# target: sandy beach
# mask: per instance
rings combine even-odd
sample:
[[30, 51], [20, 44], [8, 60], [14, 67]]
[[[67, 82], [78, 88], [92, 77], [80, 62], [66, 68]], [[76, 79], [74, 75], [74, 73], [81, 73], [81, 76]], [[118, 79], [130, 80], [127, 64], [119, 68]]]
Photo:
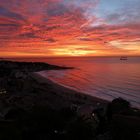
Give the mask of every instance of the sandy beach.
[[[78, 92], [74, 90], [70, 89], [56, 83], [55, 83], [52, 81], [46, 78], [45, 78], [38, 73], [40, 72], [35, 72], [31, 74], [31, 77], [38, 82], [38, 85], [43, 85], [45, 90], [46, 90], [46, 94], [54, 94], [61, 97], [61, 99], [65, 100], [65, 101], [70, 103], [71, 104], [80, 104], [78, 105], [82, 104], [80, 105], [86, 104], [96, 106], [94, 107], [100, 106], [104, 106], [109, 102], [105, 100], [104, 100], [94, 97], [87, 95], [83, 93]], [[64, 103], [65, 102], [61, 103], [64, 104]]]

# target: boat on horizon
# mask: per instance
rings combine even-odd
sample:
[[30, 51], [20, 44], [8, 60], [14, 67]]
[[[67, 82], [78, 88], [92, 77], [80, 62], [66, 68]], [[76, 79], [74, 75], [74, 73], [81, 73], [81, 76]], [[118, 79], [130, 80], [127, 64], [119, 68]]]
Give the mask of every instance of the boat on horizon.
[[121, 59], [119, 60], [127, 60], [129, 59], [125, 56], [123, 56], [119, 58]]

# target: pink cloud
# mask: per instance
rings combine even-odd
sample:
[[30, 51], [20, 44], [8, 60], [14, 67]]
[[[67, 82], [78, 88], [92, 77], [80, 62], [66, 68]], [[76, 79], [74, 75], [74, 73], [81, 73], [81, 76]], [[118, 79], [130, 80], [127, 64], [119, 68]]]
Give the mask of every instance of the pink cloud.
[[[109, 43], [113, 41], [129, 42], [129, 41], [133, 42], [140, 39], [140, 24], [134, 21], [133, 23], [129, 23], [109, 24], [105, 21], [101, 23], [102, 19], [99, 18], [95, 15], [89, 15], [88, 13], [91, 7], [95, 7], [99, 2], [96, 0], [94, 1], [90, 0], [86, 2], [78, 3], [74, 1], [68, 2], [61, 0], [26, 0], [22, 1], [16, 0], [1, 0], [0, 7], [0, 40], [3, 44], [1, 45], [6, 47], [5, 51], [14, 47], [19, 51], [22, 51], [21, 46], [29, 49], [29, 51], [33, 53], [38, 50], [31, 51], [38, 45], [40, 49], [40, 54], [44, 50], [49, 52], [50, 47], [56, 49], [74, 45], [81, 46], [85, 46], [84, 50], [94, 50], [106, 52], [106, 51], [115, 52], [125, 52], [124, 48], [117, 48]], [[0, 51], [4, 51], [4, 49], [0, 48]], [[72, 49], [80, 50], [73, 47]], [[115, 18], [116, 17], [120, 18], [116, 14]], [[100, 24], [95, 24], [99, 22]]]

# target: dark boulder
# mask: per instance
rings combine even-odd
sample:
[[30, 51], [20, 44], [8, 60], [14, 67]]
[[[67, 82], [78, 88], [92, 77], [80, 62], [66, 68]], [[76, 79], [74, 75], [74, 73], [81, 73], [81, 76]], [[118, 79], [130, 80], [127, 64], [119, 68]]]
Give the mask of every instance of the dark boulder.
[[117, 98], [115, 99], [110, 103], [109, 104], [107, 108], [107, 117], [109, 121], [111, 120], [113, 115], [116, 114], [122, 113], [127, 111], [130, 110], [130, 103], [127, 101], [121, 98]]

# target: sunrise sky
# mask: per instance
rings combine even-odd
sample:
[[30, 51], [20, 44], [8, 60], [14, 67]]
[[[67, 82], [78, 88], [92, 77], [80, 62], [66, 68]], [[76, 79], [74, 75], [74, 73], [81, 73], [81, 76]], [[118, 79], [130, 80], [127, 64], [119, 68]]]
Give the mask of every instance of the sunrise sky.
[[0, 57], [36, 57], [59, 56], [107, 56], [134, 55], [132, 56], [140, 55], [140, 0], [0, 0]]

